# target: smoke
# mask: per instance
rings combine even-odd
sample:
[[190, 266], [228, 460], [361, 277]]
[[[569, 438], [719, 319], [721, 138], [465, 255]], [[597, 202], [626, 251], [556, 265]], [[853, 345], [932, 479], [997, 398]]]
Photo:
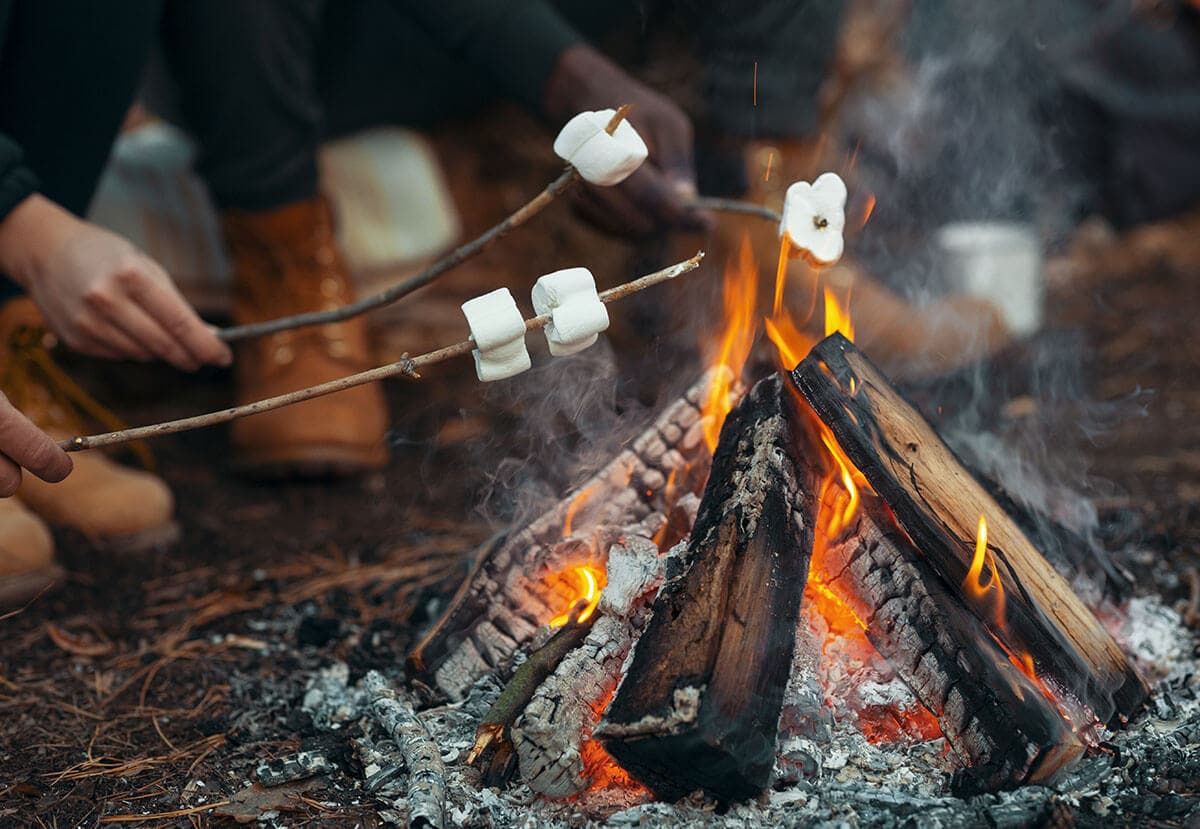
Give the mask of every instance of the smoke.
[[[844, 146], [857, 148], [856, 185], [875, 194], [879, 201], [869, 226], [850, 243], [850, 253], [900, 294], [919, 305], [953, 292], [964, 275], [950, 272], [936, 242], [937, 230], [952, 221], [1014, 222], [1034, 228], [1047, 254], [1060, 249], [1081, 217], [1100, 206], [1105, 175], [1092, 148], [1101, 144], [1097, 107], [1071, 85], [1072, 71], [1084, 62], [1094, 28], [1112, 28], [1112, 15], [1096, 5], [1070, 1], [1061, 3], [915, 3], [900, 40], [907, 67], [901, 79], [857, 92], [843, 106], [838, 130]], [[1044, 520], [1035, 528], [1036, 542], [1063, 569], [1112, 572], [1097, 541], [1098, 515], [1091, 499], [1104, 485], [1088, 477], [1085, 448], [1096, 444], [1117, 418], [1139, 415], [1141, 398], [1102, 404], [1088, 399], [1082, 341], [1052, 331], [1041, 333], [997, 358], [920, 389], [920, 401], [928, 413], [940, 413], [939, 431], [966, 462]], [[1071, 551], [1061, 541], [1064, 526], [1098, 559], [1068, 561]]]

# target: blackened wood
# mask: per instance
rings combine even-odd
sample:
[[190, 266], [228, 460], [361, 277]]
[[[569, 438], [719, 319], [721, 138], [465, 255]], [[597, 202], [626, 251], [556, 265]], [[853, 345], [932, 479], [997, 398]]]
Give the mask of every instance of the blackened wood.
[[811, 578], [820, 580], [852, 609], [865, 626], [865, 635], [936, 718], [964, 773], [958, 777], [959, 790], [990, 790], [1046, 780], [1078, 758], [1084, 749], [1073, 728], [982, 627], [957, 592], [947, 586], [897, 526], [878, 496], [864, 492], [857, 515], [841, 537], [813, 556]]
[[688, 549], [690, 566], [666, 584], [654, 605], [652, 619], [636, 647], [630, 668], [596, 734], [619, 764], [663, 798], [675, 799], [699, 788], [725, 802], [754, 796], [768, 784], [774, 760], [778, 721], [793, 652], [798, 615], [812, 546], [818, 472], [799, 452], [798, 396], [778, 374], [757, 384], [726, 419]]
[[[1149, 691], [1107, 631], [1001, 507], [962, 464], [921, 415], [891, 385], [879, 370], [845, 338], [837, 333], [819, 343], [791, 374], [795, 383], [849, 457], [888, 505], [936, 572], [950, 585], [961, 585], [973, 558], [978, 517], [987, 517], [989, 546], [1006, 594], [1006, 625], [992, 625], [994, 633], [1013, 651], [1032, 654], [1039, 675], [1051, 677], [1105, 722], [1121, 721], [1139, 710]], [[985, 607], [975, 613], [987, 623]]]

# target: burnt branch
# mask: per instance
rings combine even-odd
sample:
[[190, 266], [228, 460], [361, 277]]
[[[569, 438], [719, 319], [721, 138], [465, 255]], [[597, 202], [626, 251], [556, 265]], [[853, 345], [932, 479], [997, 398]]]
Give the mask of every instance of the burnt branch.
[[444, 825], [444, 809], [446, 785], [446, 773], [439, 749], [416, 714], [411, 704], [397, 695], [380, 673], [373, 671], [364, 676], [363, 687], [368, 695], [368, 710], [373, 718], [395, 743], [409, 770], [409, 826], [441, 829]]

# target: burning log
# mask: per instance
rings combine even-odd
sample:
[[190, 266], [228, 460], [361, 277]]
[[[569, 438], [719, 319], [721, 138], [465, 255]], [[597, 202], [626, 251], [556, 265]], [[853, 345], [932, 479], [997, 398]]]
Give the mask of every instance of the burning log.
[[661, 584], [666, 557], [659, 554], [658, 546], [647, 539], [631, 537], [609, 550], [608, 581], [597, 610], [600, 616], [580, 646], [569, 654], [535, 693], [512, 732], [523, 780], [533, 791], [552, 797], [567, 797], [582, 791], [592, 779], [585, 747], [620, 678], [630, 650], [649, 618], [649, 605]]
[[[1125, 655], [1093, 615], [1016, 524], [962, 464], [917, 411], [895, 391], [874, 365], [845, 338], [835, 333], [820, 343], [792, 373], [792, 379], [871, 487], [886, 501], [933, 571], [951, 586], [963, 585], [973, 596], [970, 607], [1009, 653], [1032, 660], [1032, 669], [1079, 701], [1102, 722], [1124, 721], [1140, 708], [1149, 691]], [[985, 545], [975, 554], [981, 516], [986, 530]], [[991, 573], [985, 584], [982, 578], [984, 568]]]
[[409, 672], [453, 700], [461, 700], [474, 680], [505, 662], [545, 624], [571, 605], [556, 595], [546, 577], [580, 559], [595, 560], [603, 567], [602, 552], [639, 522], [659, 520], [670, 512], [667, 481], [673, 481], [680, 492], [686, 492], [685, 478], [704, 480], [709, 461], [703, 440], [705, 422], [700, 409], [717, 375], [712, 371], [663, 412], [654, 423], [596, 475], [520, 531], [484, 549], [442, 616], [408, 656]]
[[596, 734], [620, 765], [663, 797], [674, 799], [700, 788], [725, 801], [757, 795], [769, 781], [774, 761], [778, 722], [792, 658], [799, 609], [812, 546], [818, 472], [796, 450], [804, 444], [799, 435], [798, 398], [782, 377], [774, 376], [759, 383], [726, 418], [688, 550], [688, 570], [667, 582], [655, 603], [651, 622], [637, 644], [629, 671]]
[[444, 826], [444, 810], [446, 783], [446, 774], [440, 751], [417, 716], [411, 704], [397, 696], [380, 673], [373, 671], [364, 676], [363, 686], [368, 696], [368, 709], [372, 716], [396, 744], [409, 770], [409, 825], [413, 827], [426, 827], [440, 829]]
[[1045, 781], [1080, 755], [1085, 747], [1067, 721], [1031, 680], [980, 627], [970, 609], [936, 574], [902, 530], [896, 527], [884, 503], [871, 493], [862, 494], [856, 517], [839, 539], [831, 542], [814, 559], [810, 577], [832, 590], [861, 621], [867, 638], [939, 721], [941, 730], [964, 770], [958, 781], [960, 790], [992, 790], [1020, 783]]

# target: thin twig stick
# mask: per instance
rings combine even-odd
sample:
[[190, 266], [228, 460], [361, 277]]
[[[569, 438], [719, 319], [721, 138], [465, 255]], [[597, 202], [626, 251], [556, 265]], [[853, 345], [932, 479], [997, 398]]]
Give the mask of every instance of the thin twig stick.
[[782, 215], [767, 207], [750, 202], [732, 199], [712, 197], [698, 197], [692, 203], [693, 209], [733, 213], [754, 216], [779, 224], [782, 220]]
[[[569, 165], [562, 173], [535, 197], [506, 218], [474, 239], [458, 247], [419, 273], [391, 287], [343, 306], [326, 310], [305, 313], [218, 330], [217, 336], [224, 341], [232, 342], [314, 325], [339, 322], [396, 302], [411, 293], [431, 283], [443, 274], [480, 253], [494, 242], [531, 219], [580, 179], [574, 167]], [[629, 105], [621, 105], [605, 127], [611, 135], [630, 110]]]
[[[60, 447], [69, 452], [105, 447], [212, 426], [250, 415], [269, 411], [361, 385], [397, 376], [420, 379], [417, 369], [471, 352], [476, 347], [472, 338], [413, 358], [403, 355], [398, 362], [378, 367], [299, 390], [263, 400], [186, 418], [90, 436], [77, 436], [61, 442]], [[598, 295], [601, 302], [610, 303], [696, 269], [704, 256], [702, 250], [689, 259], [602, 292]], [[551, 315], [545, 314], [525, 320], [526, 332], [543, 328], [551, 321]]]

